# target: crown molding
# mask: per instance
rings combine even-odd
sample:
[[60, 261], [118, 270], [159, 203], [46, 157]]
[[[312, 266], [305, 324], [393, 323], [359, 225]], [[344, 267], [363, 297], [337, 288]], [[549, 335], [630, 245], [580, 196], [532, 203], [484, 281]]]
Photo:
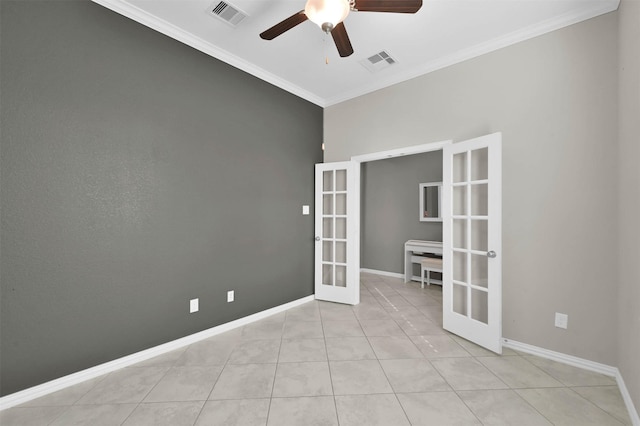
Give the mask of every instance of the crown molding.
[[470, 48], [464, 49], [447, 56], [429, 62], [403, 73], [396, 74], [386, 79], [380, 80], [374, 84], [347, 92], [335, 97], [324, 100], [325, 107], [331, 106], [400, 83], [462, 62], [547, 33], [617, 10], [620, 0], [610, 0], [605, 4], [599, 3], [588, 10], [584, 10], [579, 13], [569, 13], [526, 27], [505, 35], [476, 45]]
[[565, 14], [476, 45], [470, 48], [461, 50], [450, 55], [431, 61], [411, 70], [382, 79], [373, 84], [351, 90], [334, 97], [324, 98], [289, 82], [192, 34], [122, 0], [91, 0], [96, 3], [213, 57], [319, 106], [325, 108], [444, 68], [500, 49], [574, 24], [607, 13], [617, 10], [620, 0], [609, 0], [605, 3], [598, 3], [585, 10]]

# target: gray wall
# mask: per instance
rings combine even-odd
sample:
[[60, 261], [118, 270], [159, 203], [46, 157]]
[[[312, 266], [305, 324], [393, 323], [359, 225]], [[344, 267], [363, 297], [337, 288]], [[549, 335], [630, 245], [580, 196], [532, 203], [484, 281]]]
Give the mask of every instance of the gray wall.
[[400, 273], [404, 273], [404, 243], [410, 239], [416, 239], [442, 241], [442, 222], [419, 222], [419, 184], [429, 182], [442, 182], [442, 150], [426, 153], [362, 163], [361, 175], [361, 267], [382, 271]]
[[[617, 365], [617, 338], [618, 278], [616, 209], [618, 179], [617, 120], [618, 98], [617, 13], [610, 13], [464, 62], [325, 109], [325, 161], [344, 160], [354, 155], [449, 139], [458, 141], [498, 131], [503, 131], [503, 336], [514, 340], [611, 365]], [[565, 330], [554, 327], [554, 312], [569, 314], [569, 328]]]
[[619, 316], [618, 340], [619, 367], [634, 402], [636, 409], [640, 411], [640, 341], [640, 226], [638, 221], [640, 217], [640, 120], [640, 50], [637, 43], [640, 38], [640, 2], [631, 0], [622, 0], [619, 9], [619, 54], [620, 58], [619, 77], [619, 199], [618, 219], [619, 233]]
[[[312, 294], [313, 290], [313, 215], [301, 216], [301, 205], [313, 203], [313, 164], [322, 161], [322, 109], [88, 1], [2, 1], [1, 6], [1, 227], [1, 391], [3, 395]], [[188, 314], [189, 298], [200, 297], [200, 313]], [[236, 302], [226, 304], [226, 291], [236, 291]]]

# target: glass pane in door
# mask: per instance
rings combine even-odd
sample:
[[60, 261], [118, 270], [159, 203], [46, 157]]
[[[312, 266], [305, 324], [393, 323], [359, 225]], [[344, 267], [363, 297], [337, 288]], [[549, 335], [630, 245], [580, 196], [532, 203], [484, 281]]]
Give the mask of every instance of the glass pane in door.
[[341, 241], [337, 241], [335, 244], [335, 262], [342, 263], [346, 263], [346, 242]]
[[324, 194], [323, 197], [323, 214], [326, 215], [332, 215], [333, 213], [333, 194]]
[[483, 180], [488, 179], [488, 148], [483, 148], [471, 151], [471, 180]]
[[471, 318], [486, 324], [488, 323], [488, 292], [475, 289], [471, 289]]
[[488, 184], [471, 184], [471, 215], [476, 216], [486, 216], [488, 213]]
[[340, 239], [346, 239], [347, 237], [346, 222], [346, 218], [336, 218], [335, 221], [336, 230], [335, 231], [335, 238]]
[[332, 286], [333, 284], [333, 265], [323, 264], [322, 269], [322, 284]]
[[336, 191], [346, 191], [347, 189], [347, 174], [346, 170], [337, 170], [336, 173]]
[[346, 285], [346, 266], [342, 265], [336, 265], [335, 268], [336, 272], [335, 281], [335, 286], [341, 287], [345, 287]]
[[466, 182], [467, 180], [467, 152], [457, 153], [458, 154], [453, 155], [452, 171], [453, 183]]
[[467, 215], [467, 186], [454, 186], [453, 189], [453, 195], [452, 193], [453, 201], [453, 215]]
[[477, 220], [471, 220], [471, 250], [484, 251], [484, 252], [488, 251], [488, 221], [485, 219], [479, 219]]
[[453, 305], [452, 307], [454, 312], [462, 315], [467, 316], [467, 291], [468, 287], [461, 285], [453, 284], [453, 297], [452, 301]]
[[454, 219], [452, 229], [452, 241], [453, 247], [458, 249], [467, 248], [467, 219]]
[[340, 215], [346, 215], [347, 213], [347, 195], [345, 194], [336, 194], [335, 198], [336, 202], [336, 205], [335, 214]]
[[489, 258], [485, 255], [471, 254], [471, 284], [481, 287], [486, 288], [488, 284], [488, 262]]
[[467, 276], [467, 253], [455, 251], [452, 256], [453, 264], [453, 274], [452, 278], [456, 281], [466, 283], [468, 279]]
[[325, 262], [333, 262], [333, 242], [331, 241], [323, 241], [322, 245], [323, 247], [322, 261]]
[[323, 218], [322, 223], [323, 223], [322, 227], [323, 233], [322, 237], [325, 238], [333, 238], [333, 219], [331, 218]]
[[333, 170], [323, 171], [323, 184], [322, 191], [324, 192], [328, 192], [333, 191]]

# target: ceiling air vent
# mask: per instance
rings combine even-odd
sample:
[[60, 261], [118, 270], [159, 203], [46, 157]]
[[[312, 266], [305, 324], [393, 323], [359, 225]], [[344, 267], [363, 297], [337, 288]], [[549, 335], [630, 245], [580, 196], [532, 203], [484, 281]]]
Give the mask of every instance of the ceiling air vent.
[[359, 62], [371, 72], [375, 73], [392, 65], [396, 63], [396, 60], [391, 57], [386, 51], [382, 51]]
[[214, 16], [235, 27], [243, 20], [247, 17], [247, 14], [239, 10], [237, 7], [233, 6], [226, 2], [222, 1], [217, 1], [212, 4], [208, 10], [209, 13]]

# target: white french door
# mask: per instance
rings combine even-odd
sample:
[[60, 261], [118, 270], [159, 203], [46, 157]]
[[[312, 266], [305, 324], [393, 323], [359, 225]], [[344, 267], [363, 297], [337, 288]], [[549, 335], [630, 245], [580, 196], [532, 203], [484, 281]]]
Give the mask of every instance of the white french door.
[[316, 164], [315, 169], [315, 299], [354, 305], [359, 304], [359, 213], [360, 207], [359, 192], [360, 164], [352, 161]]
[[449, 331], [497, 353], [501, 353], [502, 315], [502, 295], [501, 272], [502, 261], [501, 238], [501, 133], [494, 133], [489, 135], [449, 145], [443, 148], [443, 236], [443, 327]]

